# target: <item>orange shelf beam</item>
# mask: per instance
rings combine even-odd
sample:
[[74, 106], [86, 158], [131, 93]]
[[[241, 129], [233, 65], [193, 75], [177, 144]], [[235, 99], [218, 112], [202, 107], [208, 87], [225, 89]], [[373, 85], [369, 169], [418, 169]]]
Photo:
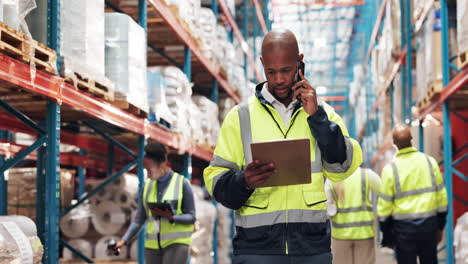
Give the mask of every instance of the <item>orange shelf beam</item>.
[[[76, 89], [71, 85], [65, 82], [63, 78], [51, 75], [42, 71], [37, 70], [33, 80], [30, 73], [30, 66], [14, 59], [4, 54], [0, 54], [0, 80], [8, 82], [26, 91], [36, 94], [44, 96], [60, 104], [66, 104], [90, 115], [113, 125], [155, 140], [176, 149], [190, 152], [195, 156], [205, 160], [210, 161], [212, 157], [212, 153], [190, 143], [183, 142], [180, 135], [171, 132], [150, 123], [145, 119], [137, 117], [117, 108], [110, 104]], [[21, 129], [28, 130], [24, 126], [18, 125], [17, 129]], [[13, 128], [9, 124], [6, 128], [6, 130]]]

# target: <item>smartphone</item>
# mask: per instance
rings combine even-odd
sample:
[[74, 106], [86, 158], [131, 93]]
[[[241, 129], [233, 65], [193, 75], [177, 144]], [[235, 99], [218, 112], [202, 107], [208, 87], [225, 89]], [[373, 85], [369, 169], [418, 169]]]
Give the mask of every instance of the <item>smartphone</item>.
[[[299, 70], [301, 70], [302, 74], [305, 75], [305, 65], [303, 61], [298, 61], [297, 63], [296, 76], [294, 84], [300, 81], [301, 81], [300, 75], [299, 74]], [[301, 96], [300, 94], [295, 98], [299, 101], [301, 101]]]
[[299, 82], [301, 79], [299, 74], [299, 70], [301, 70], [303, 75], [305, 76], [305, 65], [303, 61], [298, 61], [297, 64], [296, 74], [296, 78], [295, 83]]

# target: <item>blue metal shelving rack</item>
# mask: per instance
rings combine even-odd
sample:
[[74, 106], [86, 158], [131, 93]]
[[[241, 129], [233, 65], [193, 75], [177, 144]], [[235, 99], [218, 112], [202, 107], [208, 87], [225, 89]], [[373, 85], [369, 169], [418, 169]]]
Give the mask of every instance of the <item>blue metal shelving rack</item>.
[[[455, 167], [468, 157], [466, 153], [456, 160], [453, 160], [452, 137], [450, 114], [455, 112], [449, 108], [450, 99], [460, 89], [468, 83], [468, 68], [462, 71], [451, 65], [449, 55], [448, 20], [448, 11], [447, 0], [440, 0], [441, 18], [442, 57], [443, 89], [439, 97], [431, 101], [430, 104], [424, 107], [417, 116], [413, 116], [411, 112], [411, 107], [416, 103], [412, 101], [412, 89], [413, 84], [412, 75], [412, 59], [413, 47], [411, 47], [411, 40], [415, 35], [415, 29], [419, 30], [425, 19], [425, 15], [420, 18], [413, 24], [411, 24], [411, 9], [410, 2], [405, 0], [400, 1], [402, 15], [401, 20], [402, 46], [406, 47], [405, 65], [401, 66], [402, 88], [402, 98], [401, 102], [394, 102], [391, 96], [391, 105], [392, 113], [395, 105], [401, 103], [402, 109], [402, 116], [401, 120], [394, 120], [392, 115], [392, 126], [395, 121], [406, 123], [413, 121], [419, 121], [419, 145], [420, 151], [424, 151], [424, 135], [422, 123], [426, 115], [435, 110], [438, 106], [442, 106], [443, 140], [443, 146], [444, 158], [443, 163], [445, 183], [449, 200], [446, 230], [446, 243], [438, 252], [445, 250], [447, 258], [438, 261], [451, 264], [455, 263], [453, 248], [453, 216], [453, 200], [462, 198], [454, 196], [453, 189], [453, 177], [459, 177], [468, 183], [468, 177], [455, 168]], [[385, 145], [377, 149], [367, 146], [366, 154], [375, 154], [374, 158], [382, 152], [388, 149], [392, 145]], [[451, 78], [449, 68], [457, 69], [457, 73], [455, 77]], [[394, 91], [393, 84], [389, 89], [390, 96]], [[371, 130], [366, 130], [366, 136], [374, 132]], [[464, 146], [454, 152], [459, 153], [463, 151]], [[462, 107], [468, 110], [468, 104]], [[386, 0], [382, 0], [382, 4], [386, 4]], [[376, 20], [383, 19], [379, 15]], [[433, 1], [427, 2], [433, 5]]]

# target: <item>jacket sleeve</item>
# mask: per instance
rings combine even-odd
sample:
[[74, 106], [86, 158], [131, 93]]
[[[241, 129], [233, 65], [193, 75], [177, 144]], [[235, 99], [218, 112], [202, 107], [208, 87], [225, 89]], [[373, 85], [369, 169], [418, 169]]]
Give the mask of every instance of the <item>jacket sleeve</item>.
[[243, 169], [244, 157], [240, 132], [240, 127], [237, 107], [234, 107], [227, 115], [220, 129], [216, 146], [211, 163], [204, 171], [204, 178], [206, 186], [209, 192], [215, 199], [226, 207], [232, 209], [238, 209], [244, 205], [254, 191], [253, 189], [248, 189], [245, 183]]
[[393, 200], [394, 202], [395, 189], [394, 176], [390, 165], [386, 165], [382, 171], [382, 182], [379, 196], [378, 201], [378, 209], [377, 209], [380, 222], [385, 222], [392, 215], [394, 206]]
[[438, 218], [439, 230], [443, 230], [445, 226], [446, 222], [446, 218], [448, 209], [448, 203], [447, 194], [444, 182], [444, 179], [440, 171], [440, 169], [436, 160], [431, 157], [429, 157], [430, 162], [431, 162], [434, 174], [436, 178], [436, 186], [437, 214]]
[[330, 106], [325, 103], [323, 103], [314, 114], [308, 117], [308, 123], [312, 133], [316, 140], [322, 156], [323, 172], [326, 177], [335, 182], [343, 180], [352, 174], [362, 163], [362, 152], [358, 142], [351, 138], [350, 138], [347, 130], [341, 118]]

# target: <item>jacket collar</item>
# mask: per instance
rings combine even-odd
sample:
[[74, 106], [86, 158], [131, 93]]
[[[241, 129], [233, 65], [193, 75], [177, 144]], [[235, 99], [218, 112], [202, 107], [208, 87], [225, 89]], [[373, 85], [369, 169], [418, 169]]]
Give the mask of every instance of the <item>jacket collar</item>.
[[[256, 97], [262, 104], [272, 106], [270, 107], [274, 108], [272, 104], [265, 99], [261, 92], [263, 87], [265, 83], [266, 85], [266, 81], [257, 85], [255, 89], [255, 95]], [[293, 113], [295, 113], [298, 109], [302, 107], [302, 102], [297, 102], [294, 108]]]
[[414, 152], [417, 152], [417, 149], [413, 147], [406, 147], [408, 148], [404, 148], [398, 151], [396, 155], [398, 156]]

